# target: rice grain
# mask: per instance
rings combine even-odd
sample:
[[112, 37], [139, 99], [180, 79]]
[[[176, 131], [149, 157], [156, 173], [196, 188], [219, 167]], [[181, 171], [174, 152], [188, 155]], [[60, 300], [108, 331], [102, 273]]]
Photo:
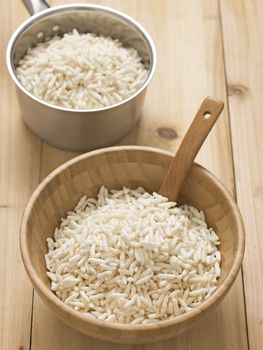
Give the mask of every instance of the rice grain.
[[156, 322], [180, 315], [197, 307], [215, 291], [218, 277], [221, 273], [220, 265], [221, 255], [218, 246], [220, 242], [215, 232], [207, 226], [203, 212], [186, 205], [179, 207], [174, 203], [156, 193], [150, 194], [139, 188], [133, 190], [126, 188], [109, 191], [102, 185], [96, 198], [81, 197], [74, 210], [69, 212], [66, 218], [61, 220], [61, 226], [55, 229], [54, 238], [47, 238], [48, 252], [45, 256], [47, 275], [51, 282], [51, 289], [61, 300], [74, 309], [106, 322], [145, 324]]
[[[94, 109], [106, 107], [123, 101], [135, 93], [143, 84], [147, 77], [148, 71], [143, 64], [137, 51], [133, 48], [124, 47], [118, 39], [113, 39], [110, 37], [98, 36], [92, 33], [80, 34], [75, 28], [73, 31], [65, 34], [61, 38], [57, 35], [47, 41], [39, 43], [34, 47], [28, 49], [26, 55], [20, 60], [16, 69], [17, 77], [27, 90], [42, 100], [54, 105], [74, 109]], [[79, 204], [81, 208], [84, 202]]]

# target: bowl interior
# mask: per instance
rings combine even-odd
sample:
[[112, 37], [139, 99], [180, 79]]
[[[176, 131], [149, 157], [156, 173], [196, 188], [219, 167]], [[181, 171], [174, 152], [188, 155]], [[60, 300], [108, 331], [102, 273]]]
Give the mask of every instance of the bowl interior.
[[[65, 216], [68, 210], [72, 210], [81, 196], [85, 194], [92, 197], [96, 196], [98, 189], [102, 184], [111, 189], [119, 189], [124, 185], [131, 188], [141, 187], [150, 192], [157, 191], [171, 160], [171, 156], [165, 152], [128, 147], [113, 148], [104, 150], [94, 151], [70, 161], [70, 166], [64, 165], [51, 174], [34, 194], [25, 212], [26, 226], [24, 231], [29, 261], [36, 274], [44, 283], [49, 293], [50, 283], [46, 275], [44, 255], [47, 251], [46, 238], [52, 236], [55, 228], [60, 223], [60, 218]], [[194, 165], [183, 185], [179, 200], [181, 204], [190, 204], [204, 211], [209, 225], [214, 228], [221, 240], [220, 250], [222, 254], [222, 274], [219, 280], [219, 285], [223, 284], [229, 274], [235, 260], [240, 244], [240, 229], [236, 213], [235, 205], [228, 193], [213, 175], [198, 165]]]

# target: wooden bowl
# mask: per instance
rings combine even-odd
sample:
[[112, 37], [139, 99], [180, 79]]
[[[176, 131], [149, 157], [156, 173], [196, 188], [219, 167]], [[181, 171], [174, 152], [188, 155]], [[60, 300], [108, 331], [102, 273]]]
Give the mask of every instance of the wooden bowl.
[[154, 148], [135, 146], [125, 146], [108, 148], [87, 153], [70, 160], [52, 172], [38, 187], [33, 194], [25, 210], [21, 226], [20, 243], [22, 257], [27, 273], [40, 297], [55, 313], [62, 320], [75, 329], [89, 336], [103, 340], [121, 343], [144, 343], [157, 341], [173, 337], [186, 330], [206, 314], [221, 301], [230, 289], [240, 268], [244, 252], [244, 245], [245, 241], [243, 223], [235, 201], [219, 181], [204, 168], [196, 164], [192, 168], [183, 185], [178, 202], [192, 205], [204, 211], [209, 225], [214, 228], [221, 240], [220, 250], [222, 255], [222, 274], [218, 282], [218, 287], [214, 294], [194, 310], [174, 318], [154, 324], [140, 325], [133, 325], [109, 323], [86, 316], [63, 303], [50, 289], [50, 283], [46, 275], [44, 255], [47, 251], [46, 238], [52, 235], [55, 227], [59, 225], [61, 217], [65, 216], [67, 211], [72, 209], [83, 194], [95, 197], [99, 188], [102, 184], [111, 189], [119, 189], [124, 185], [131, 188], [141, 186], [149, 192], [158, 191], [159, 187], [173, 155], [167, 152]]

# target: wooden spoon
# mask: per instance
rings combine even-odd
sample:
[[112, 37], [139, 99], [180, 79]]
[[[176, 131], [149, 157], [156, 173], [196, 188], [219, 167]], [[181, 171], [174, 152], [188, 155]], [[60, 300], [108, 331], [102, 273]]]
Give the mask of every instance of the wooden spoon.
[[202, 103], [194, 119], [180, 145], [170, 165], [159, 190], [159, 194], [168, 198], [173, 201], [177, 201], [178, 195], [182, 184], [189, 171], [198, 152], [218, 118], [222, 111], [224, 106], [223, 102], [210, 97], [207, 97]]

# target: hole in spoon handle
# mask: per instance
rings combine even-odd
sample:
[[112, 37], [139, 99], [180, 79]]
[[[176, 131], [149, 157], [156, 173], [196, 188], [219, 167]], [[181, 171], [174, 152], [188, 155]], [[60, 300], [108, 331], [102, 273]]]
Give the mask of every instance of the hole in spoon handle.
[[170, 165], [158, 193], [167, 197], [171, 200], [176, 201], [182, 184], [189, 171], [196, 156], [202, 145], [222, 111], [224, 106], [222, 101], [209, 97], [207, 97], [202, 103], [194, 119], [180, 145]]
[[207, 111], [203, 112], [203, 116], [206, 120], [207, 119], [211, 117], [211, 113]]

